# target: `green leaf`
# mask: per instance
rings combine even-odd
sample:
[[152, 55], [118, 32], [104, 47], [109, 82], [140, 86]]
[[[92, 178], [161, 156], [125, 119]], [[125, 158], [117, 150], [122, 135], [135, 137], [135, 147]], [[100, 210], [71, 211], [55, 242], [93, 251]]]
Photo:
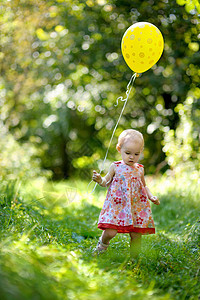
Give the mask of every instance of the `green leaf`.
[[36, 30], [36, 34], [39, 39], [44, 41], [47, 40], [48, 40], [49, 36], [42, 28], [40, 28]]
[[197, 4], [196, 7], [198, 13], [200, 13], [200, 4]]
[[181, 6], [185, 5], [187, 2], [186, 0], [176, 0], [177, 4]]
[[189, 4], [188, 2], [185, 6], [185, 10], [189, 13], [193, 10], [195, 9], [195, 4], [191, 2]]

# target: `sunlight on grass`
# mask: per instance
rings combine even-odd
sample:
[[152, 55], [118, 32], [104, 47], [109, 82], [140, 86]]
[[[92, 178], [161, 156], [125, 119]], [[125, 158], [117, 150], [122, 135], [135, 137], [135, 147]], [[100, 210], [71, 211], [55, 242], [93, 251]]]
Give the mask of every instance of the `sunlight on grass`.
[[164, 175], [158, 180], [155, 177], [147, 176], [146, 182], [147, 180], [148, 185], [150, 185], [155, 192], [162, 196], [163, 195], [171, 193], [169, 192], [174, 192], [185, 200], [188, 196], [189, 197], [191, 201], [200, 207], [199, 197], [200, 193], [200, 181], [199, 177], [195, 177], [190, 174], [189, 172], [187, 173], [180, 174], [180, 177], [178, 178], [171, 175], [170, 176]]
[[[68, 181], [62, 181], [57, 183], [55, 182], [47, 181], [43, 178], [40, 179], [37, 179], [26, 185], [24, 192], [27, 198], [28, 193], [32, 199], [34, 195], [37, 201], [37, 199], [49, 206], [54, 206], [58, 205], [61, 207], [77, 207], [77, 205], [82, 205], [83, 200], [89, 202], [87, 203], [93, 204], [101, 208], [103, 202], [105, 198], [106, 189], [103, 189], [98, 186], [96, 188], [95, 193], [92, 193], [92, 189], [87, 185], [87, 183], [80, 180]], [[98, 202], [97, 200], [98, 197]]]
[[93, 194], [87, 192], [88, 182], [75, 180], [58, 182], [49, 182], [39, 179], [17, 188], [10, 184], [8, 189], [4, 184], [1, 189], [2, 195], [0, 203], [1, 207], [0, 262], [0, 291], [2, 299], [63, 299], [98, 299], [102, 300], [119, 299], [190, 299], [197, 300], [200, 290], [198, 283], [199, 271], [199, 256], [200, 232], [198, 206], [198, 194], [196, 183], [192, 182], [182, 189], [182, 182], [164, 177], [157, 179], [149, 177], [147, 181], [149, 186], [155, 194], [160, 196], [161, 206], [151, 205], [156, 226], [156, 235], [143, 236], [142, 251], [137, 261], [131, 263], [129, 251], [129, 234], [119, 234], [111, 241], [107, 252], [98, 257], [92, 257], [92, 251], [101, 233], [97, 226], [98, 217], [105, 198], [106, 190], [98, 186]]
[[[61, 247], [52, 245], [39, 247], [36, 247], [32, 244], [28, 245], [20, 242], [10, 248], [6, 247], [1, 249], [1, 257], [6, 263], [1, 262], [1, 268], [0, 273], [3, 279], [0, 284], [1, 294], [9, 296], [15, 295], [15, 299], [33, 299], [37, 295], [42, 299], [107, 299], [151, 299], [152, 295], [156, 299], [169, 299], [169, 296], [158, 296], [156, 291], [152, 285], [145, 290], [141, 285], [136, 283], [135, 279], [131, 275], [131, 271], [122, 272], [119, 277], [118, 271], [112, 270], [106, 272], [98, 267], [97, 262], [94, 260], [89, 264], [80, 259], [78, 253], [73, 251], [67, 252]], [[8, 285], [3, 285], [6, 281]], [[129, 277], [132, 277], [130, 282]]]

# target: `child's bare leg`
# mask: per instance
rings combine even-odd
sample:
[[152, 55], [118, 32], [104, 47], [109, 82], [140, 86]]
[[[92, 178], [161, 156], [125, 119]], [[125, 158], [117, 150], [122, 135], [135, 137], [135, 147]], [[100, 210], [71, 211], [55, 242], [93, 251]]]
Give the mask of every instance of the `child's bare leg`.
[[115, 229], [105, 229], [102, 234], [101, 239], [103, 243], [108, 245], [110, 240], [115, 237], [116, 233], [117, 235], [117, 230]]
[[94, 255], [98, 254], [97, 255], [106, 251], [109, 245], [109, 241], [117, 234], [117, 230], [113, 229], [105, 229], [103, 232], [101, 237], [100, 237], [97, 245], [93, 252], [93, 256]]
[[141, 234], [139, 233], [134, 232], [130, 232], [131, 241], [130, 242], [130, 253], [132, 258], [137, 258], [141, 250]]

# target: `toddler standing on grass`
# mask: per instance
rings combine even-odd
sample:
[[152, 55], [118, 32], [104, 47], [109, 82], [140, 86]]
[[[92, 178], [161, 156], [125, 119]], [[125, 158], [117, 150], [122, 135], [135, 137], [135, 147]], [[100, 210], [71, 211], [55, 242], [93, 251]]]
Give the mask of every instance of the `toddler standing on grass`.
[[149, 189], [146, 185], [144, 177], [144, 170], [143, 165], [137, 163], [144, 146], [143, 134], [133, 129], [128, 129], [121, 133], [118, 139], [118, 143], [116, 147], [122, 158], [122, 161], [113, 162], [110, 167], [108, 172], [104, 178], [94, 170], [93, 173], [93, 181], [104, 187], [110, 186], [109, 187], [105, 201], [99, 217], [98, 226], [103, 232], [95, 249], [94, 252], [98, 254], [107, 250], [110, 240], [118, 233], [129, 233], [131, 239], [130, 244], [131, 254], [132, 258], [136, 258], [140, 252], [141, 246], [141, 235], [155, 233], [155, 228], [150, 206], [148, 199], [152, 201], [154, 204], [159, 205], [160, 203], [157, 197], [152, 195]]

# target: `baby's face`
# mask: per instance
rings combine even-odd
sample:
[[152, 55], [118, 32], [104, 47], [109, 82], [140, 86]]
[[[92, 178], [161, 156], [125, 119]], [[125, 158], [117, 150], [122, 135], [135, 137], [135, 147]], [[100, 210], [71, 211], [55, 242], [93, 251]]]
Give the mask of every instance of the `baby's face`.
[[130, 140], [125, 142], [124, 142], [119, 152], [121, 153], [122, 159], [123, 160], [125, 164], [132, 166], [136, 163], [137, 163], [140, 157], [140, 155], [142, 151], [142, 143], [138, 140]]

